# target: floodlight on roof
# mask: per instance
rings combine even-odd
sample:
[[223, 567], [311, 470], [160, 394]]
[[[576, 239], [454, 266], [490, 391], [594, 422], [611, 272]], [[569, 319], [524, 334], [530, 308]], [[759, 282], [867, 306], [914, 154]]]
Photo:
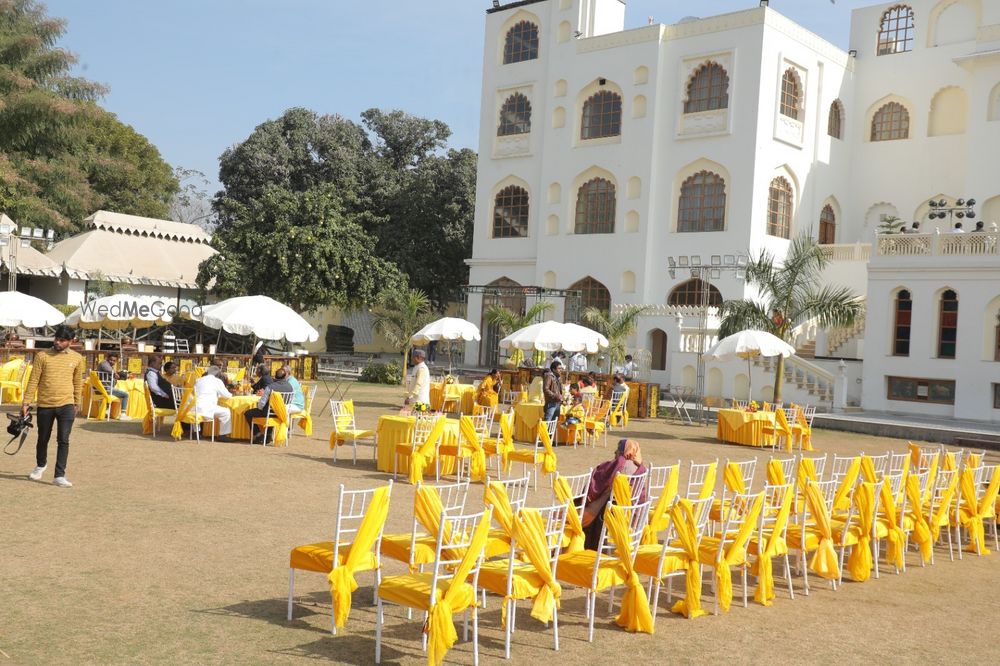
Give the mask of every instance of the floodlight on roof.
[[711, 255], [710, 260], [710, 264], [713, 266], [722, 266], [722, 259], [721, 255]]
[[681, 256], [679, 257], [678, 258], [678, 265], [682, 267], [686, 267], [689, 265], [688, 262], [688, 257], [686, 256]]
[[702, 261], [700, 256], [696, 255], [692, 255], [690, 258], [691, 265], [694, 266], [700, 266], [702, 265]]
[[44, 234], [44, 230], [41, 228], [34, 228], [33, 230], [33, 234], [32, 234], [34, 238], [39, 239], [43, 238]]

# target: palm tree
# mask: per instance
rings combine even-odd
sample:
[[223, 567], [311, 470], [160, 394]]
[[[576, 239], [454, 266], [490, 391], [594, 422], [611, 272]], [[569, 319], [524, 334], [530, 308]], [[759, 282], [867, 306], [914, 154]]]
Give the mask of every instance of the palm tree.
[[[804, 322], [815, 318], [820, 326], [827, 329], [852, 326], [863, 315], [864, 305], [860, 298], [847, 287], [822, 284], [822, 272], [828, 261], [821, 248], [808, 235], [800, 235], [792, 241], [784, 261], [779, 266], [771, 254], [765, 250], [756, 258], [752, 258], [746, 270], [746, 284], [759, 290], [759, 299], [730, 300], [723, 303], [721, 310], [722, 320], [718, 336], [723, 337], [748, 329], [756, 329], [768, 332], [787, 342], [793, 329]], [[777, 360], [773, 399], [780, 402], [784, 375], [784, 358], [779, 356]]]
[[611, 369], [623, 363], [626, 352], [626, 342], [629, 336], [636, 330], [639, 317], [649, 310], [649, 306], [639, 305], [626, 305], [621, 307], [619, 313], [615, 315], [611, 315], [606, 311], [592, 306], [585, 308], [582, 314], [582, 319], [595, 330], [605, 336], [609, 342], [609, 347], [608, 351]]
[[378, 299], [373, 313], [374, 317], [373, 328], [387, 339], [391, 345], [402, 352], [401, 383], [406, 384], [407, 360], [412, 347], [411, 336], [427, 323], [431, 317], [429, 297], [423, 291], [416, 289], [395, 289], [384, 292]]
[[[520, 329], [535, 323], [546, 313], [553, 308], [553, 304], [545, 301], [540, 301], [535, 303], [522, 314], [501, 305], [495, 305], [486, 310], [485, 317], [488, 324], [496, 326], [501, 338], [507, 336]], [[516, 349], [511, 353], [510, 358], [516, 367], [524, 357], [523, 351]]]

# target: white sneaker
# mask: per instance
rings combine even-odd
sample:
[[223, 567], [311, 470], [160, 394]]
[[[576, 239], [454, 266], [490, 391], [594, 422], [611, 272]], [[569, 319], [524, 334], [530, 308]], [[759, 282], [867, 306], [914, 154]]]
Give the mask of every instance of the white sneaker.
[[73, 484], [64, 477], [56, 477], [53, 482], [56, 486], [64, 488], [70, 488]]
[[35, 481], [40, 481], [44, 473], [47, 468], [45, 465], [40, 467], [36, 467], [29, 475], [28, 479]]

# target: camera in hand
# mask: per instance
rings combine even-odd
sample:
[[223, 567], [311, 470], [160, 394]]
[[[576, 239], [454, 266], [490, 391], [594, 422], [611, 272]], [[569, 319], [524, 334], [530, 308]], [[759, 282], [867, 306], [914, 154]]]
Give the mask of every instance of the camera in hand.
[[8, 434], [15, 438], [33, 427], [32, 416], [30, 413], [25, 416], [18, 414], [7, 414], [7, 418], [10, 420], [6, 430]]

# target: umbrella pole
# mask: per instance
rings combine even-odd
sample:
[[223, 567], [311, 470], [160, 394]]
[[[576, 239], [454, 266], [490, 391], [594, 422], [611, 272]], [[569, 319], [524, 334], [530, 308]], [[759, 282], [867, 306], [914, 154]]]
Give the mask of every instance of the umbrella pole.
[[752, 373], [750, 360], [750, 356], [748, 354], [747, 358], [748, 370], [748, 402], [753, 400], [752, 395]]

